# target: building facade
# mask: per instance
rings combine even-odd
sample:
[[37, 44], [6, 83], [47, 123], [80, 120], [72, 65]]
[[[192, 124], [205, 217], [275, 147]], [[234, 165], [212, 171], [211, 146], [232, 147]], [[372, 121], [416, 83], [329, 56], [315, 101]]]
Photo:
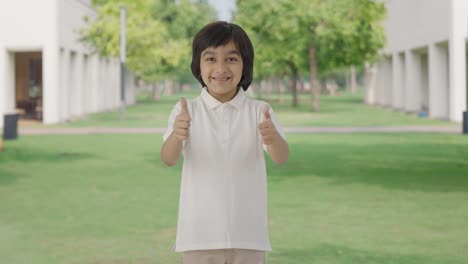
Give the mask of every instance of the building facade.
[[384, 24], [387, 37], [387, 46], [382, 52], [381, 60], [375, 65], [369, 68], [366, 86], [365, 103], [394, 108], [405, 112], [424, 113], [431, 118], [461, 122], [463, 118], [463, 113], [467, 108], [467, 80], [468, 0], [385, 0], [388, 14]]
[[[0, 9], [0, 127], [3, 126], [3, 118], [5, 114], [20, 113], [20, 118], [38, 120], [46, 124], [51, 124], [66, 121], [90, 113], [114, 109], [120, 107], [120, 63], [118, 58], [104, 58], [93, 52], [80, 42], [79, 30], [85, 26], [84, 17], [94, 18], [98, 15], [91, 5], [91, 0], [16, 0], [14, 1], [2, 1]], [[126, 73], [126, 104], [133, 104], [135, 100], [134, 95], [134, 77], [132, 73]]]

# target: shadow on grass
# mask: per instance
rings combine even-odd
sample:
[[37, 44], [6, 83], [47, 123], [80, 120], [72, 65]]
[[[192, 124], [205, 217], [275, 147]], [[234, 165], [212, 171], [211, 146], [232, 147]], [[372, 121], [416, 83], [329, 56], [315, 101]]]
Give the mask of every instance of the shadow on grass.
[[[30, 177], [28, 176], [23, 174], [19, 174], [19, 173], [7, 168], [0, 167], [0, 186], [5, 185], [13, 184], [15, 182], [19, 179], [21, 178]], [[0, 164], [1, 166], [1, 162]]]
[[462, 262], [446, 260], [434, 259], [427, 256], [396, 254], [386, 253], [374, 251], [370, 251], [358, 250], [341, 246], [326, 244], [322, 244], [319, 246], [308, 249], [276, 249], [267, 255], [270, 263], [286, 263], [291, 264], [298, 263], [315, 263], [320, 264], [324, 263], [339, 264], [388, 264], [393, 263], [418, 264], [422, 263], [429, 264], [436, 264], [443, 263], [447, 264], [452, 263], [462, 263]]
[[85, 159], [95, 158], [96, 154], [78, 152], [68, 151], [54, 152], [40, 149], [21, 146], [14, 144], [9, 144], [1, 154], [0, 152], [0, 185], [4, 185], [13, 183], [20, 178], [28, 177], [35, 172], [31, 171], [27, 174], [19, 174], [18, 172], [14, 171], [15, 167], [19, 167], [26, 163], [34, 163], [38, 162], [43, 163], [48, 162], [52, 163], [59, 162], [74, 162]]
[[289, 162], [282, 166], [274, 165], [268, 157], [267, 164], [268, 173], [270, 181], [282, 181], [290, 177], [305, 176], [329, 178], [331, 184], [338, 185], [360, 183], [374, 185], [390, 189], [415, 190], [429, 192], [468, 192], [468, 150], [466, 146], [455, 144], [436, 145], [436, 144], [416, 142], [373, 143], [359, 145], [350, 143], [337, 144], [336, 142], [315, 144], [302, 142], [290, 144], [291, 153]]
[[57, 162], [72, 162], [84, 159], [94, 158], [97, 155], [90, 153], [86, 153], [69, 151], [55, 152], [48, 152], [43, 150], [37, 149], [29, 149], [23, 148], [9, 147], [0, 157], [0, 164], [8, 162]]

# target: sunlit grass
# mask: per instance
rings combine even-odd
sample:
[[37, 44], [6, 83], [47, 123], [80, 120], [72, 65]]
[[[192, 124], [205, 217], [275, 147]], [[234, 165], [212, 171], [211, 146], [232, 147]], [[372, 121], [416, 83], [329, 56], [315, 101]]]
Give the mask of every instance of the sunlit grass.
[[[286, 165], [280, 166], [268, 162], [270, 232], [273, 252], [267, 254], [267, 263], [275, 264], [292, 263], [376, 263], [424, 263], [435, 264], [468, 263], [468, 221], [468, 138], [461, 135], [416, 134], [355, 134], [351, 135], [305, 134], [289, 134], [291, 157]], [[173, 264], [180, 263], [179, 254], [171, 252], [175, 238], [181, 163], [172, 168], [165, 167], [160, 160], [161, 134], [150, 135], [21, 136], [18, 141], [5, 141], [5, 151], [0, 154], [0, 257], [3, 263], [154, 263]]]

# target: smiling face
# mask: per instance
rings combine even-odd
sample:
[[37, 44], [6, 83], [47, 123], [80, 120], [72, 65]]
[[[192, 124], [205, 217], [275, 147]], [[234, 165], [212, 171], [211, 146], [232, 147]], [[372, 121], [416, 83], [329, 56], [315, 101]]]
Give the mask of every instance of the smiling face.
[[227, 44], [216, 47], [209, 47], [201, 53], [200, 62], [200, 70], [203, 81], [206, 86], [209, 93], [219, 101], [224, 103], [231, 100], [237, 94], [237, 88], [242, 76], [243, 67], [243, 63], [241, 55], [232, 39]]

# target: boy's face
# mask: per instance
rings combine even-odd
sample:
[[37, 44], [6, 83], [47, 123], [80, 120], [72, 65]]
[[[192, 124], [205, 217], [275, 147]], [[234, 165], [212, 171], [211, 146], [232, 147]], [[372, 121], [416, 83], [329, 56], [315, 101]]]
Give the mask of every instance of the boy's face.
[[242, 76], [243, 62], [240, 53], [232, 40], [223, 46], [214, 47], [210, 47], [203, 51], [201, 55], [200, 64], [201, 76], [210, 94], [221, 102], [226, 102], [232, 99], [236, 94], [238, 85]]

